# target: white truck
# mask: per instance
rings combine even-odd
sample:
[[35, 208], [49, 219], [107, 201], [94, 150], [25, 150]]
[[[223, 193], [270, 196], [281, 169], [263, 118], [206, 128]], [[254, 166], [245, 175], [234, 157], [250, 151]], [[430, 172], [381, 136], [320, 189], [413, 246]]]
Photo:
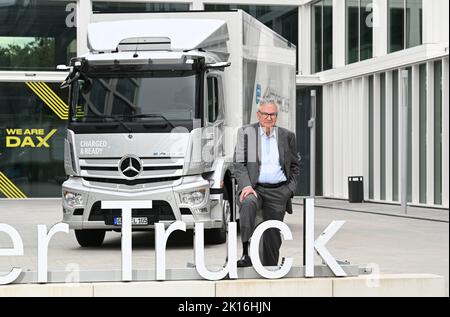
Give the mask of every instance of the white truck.
[[276, 98], [280, 106], [278, 125], [295, 130], [295, 46], [243, 11], [94, 15], [87, 29], [89, 53], [71, 60], [69, 74], [62, 87], [70, 86], [70, 112], [65, 145], [65, 168], [68, 179], [62, 184], [63, 206], [63, 222], [69, 224], [81, 246], [100, 246], [107, 230], [121, 231], [121, 209], [101, 209], [101, 201], [132, 200], [152, 200], [150, 208], [132, 210], [132, 231], [153, 229], [156, 221], [167, 226], [178, 219], [184, 222], [189, 230], [197, 222], [204, 222], [205, 238], [211, 243], [222, 243], [226, 241], [227, 224], [233, 214], [232, 162], [237, 129], [244, 124], [252, 122], [260, 99], [265, 97]]

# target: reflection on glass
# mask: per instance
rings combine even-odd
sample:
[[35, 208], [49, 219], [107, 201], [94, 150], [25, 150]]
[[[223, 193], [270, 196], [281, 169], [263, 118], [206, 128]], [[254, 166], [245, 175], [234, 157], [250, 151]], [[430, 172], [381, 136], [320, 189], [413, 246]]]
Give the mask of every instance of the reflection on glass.
[[388, 26], [389, 24], [388, 33], [388, 52], [393, 52], [398, 51], [404, 49], [404, 4], [404, 0], [388, 0]]
[[406, 3], [406, 48], [417, 46], [422, 44], [422, 0], [407, 0]]
[[[194, 119], [196, 107], [196, 85], [197, 75], [192, 72], [168, 72], [162, 71], [142, 74], [138, 73], [122, 73], [120, 77], [115, 74], [91, 77], [87, 74], [85, 79], [78, 81], [75, 85], [73, 91], [74, 95], [78, 91], [78, 99], [73, 95], [73, 121], [102, 121], [104, 116], [122, 116], [155, 115], [162, 115], [169, 120], [190, 120]], [[82, 109], [82, 115], [78, 116], [75, 108]], [[148, 120], [145, 118], [133, 118], [134, 121]]]
[[333, 31], [332, 8], [332, 0], [323, 0], [313, 4], [312, 7], [311, 25], [312, 33], [312, 73], [323, 71], [332, 68], [333, 64], [333, 50], [332, 35]]
[[189, 11], [189, 3], [160, 3], [154, 2], [150, 3], [142, 2], [115, 2], [93, 1], [92, 6], [93, 13], [136, 13], [151, 12], [174, 11]]
[[360, 60], [364, 60], [372, 58], [373, 54], [372, 50], [373, 44], [373, 0], [361, 0], [360, 13]]
[[312, 35], [313, 39], [312, 44], [312, 73], [320, 72], [322, 69], [322, 4], [323, 3], [319, 2], [312, 5]]
[[352, 63], [371, 58], [372, 54], [373, 20], [372, 22], [372, 0], [346, 0], [346, 38], [347, 64]]
[[331, 69], [333, 65], [333, 49], [332, 36], [333, 32], [332, 5], [332, 0], [324, 0], [323, 9], [323, 70]]
[[[7, 177], [28, 197], [59, 197], [61, 193], [61, 185], [66, 179], [63, 161], [63, 148], [67, 121], [60, 119], [42, 99], [23, 82], [12, 83], [3, 81], [0, 86], [0, 171]], [[57, 83], [39, 83], [41, 88], [46, 88], [46, 96], [57, 95], [63, 100], [67, 100], [67, 90], [61, 90]], [[40, 145], [37, 136], [43, 138], [56, 128], [56, 132], [46, 141], [47, 145]], [[26, 129], [33, 129], [39, 135], [25, 134]], [[16, 135], [10, 131], [22, 128], [22, 135]], [[0, 199], [5, 197], [0, 190]]]
[[347, 39], [346, 43], [347, 47], [347, 64], [353, 63], [359, 61], [359, 0], [346, 0], [346, 34]]
[[76, 48], [75, 39], [76, 35], [75, 20], [76, 1], [40, 0], [38, 1], [4, 1], [0, 6], [0, 69], [7, 70], [22, 70], [30, 69], [37, 70], [54, 70], [57, 64], [67, 64], [71, 57], [76, 56]]
[[408, 48], [422, 44], [422, 0], [388, 0], [388, 20], [389, 28], [388, 33], [389, 43], [388, 51], [393, 52]]

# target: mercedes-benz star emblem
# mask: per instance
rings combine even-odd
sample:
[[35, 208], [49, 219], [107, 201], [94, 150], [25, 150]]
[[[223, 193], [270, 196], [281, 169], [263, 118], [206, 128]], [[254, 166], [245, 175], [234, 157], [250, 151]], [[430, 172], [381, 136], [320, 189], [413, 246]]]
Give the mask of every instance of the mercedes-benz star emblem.
[[143, 168], [141, 161], [138, 157], [130, 155], [127, 155], [122, 158], [119, 163], [119, 170], [125, 177], [130, 178], [134, 178], [136, 177], [142, 172]]

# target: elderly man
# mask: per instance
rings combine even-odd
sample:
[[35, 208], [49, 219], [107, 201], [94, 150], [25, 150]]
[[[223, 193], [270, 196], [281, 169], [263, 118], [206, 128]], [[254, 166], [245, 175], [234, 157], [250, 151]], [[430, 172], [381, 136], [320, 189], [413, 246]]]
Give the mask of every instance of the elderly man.
[[[297, 184], [296, 178], [299, 174], [299, 165], [296, 153], [296, 141], [294, 133], [276, 125], [278, 114], [278, 104], [272, 100], [261, 100], [256, 116], [259, 122], [254, 124], [244, 126], [238, 130], [238, 138], [235, 151], [234, 170], [238, 185], [240, 212], [240, 220], [241, 238], [243, 245], [243, 255], [237, 264], [239, 268], [253, 265], [248, 253], [249, 242], [255, 228], [255, 221], [257, 210], [262, 209], [263, 220], [276, 220], [283, 221], [285, 212], [292, 213], [292, 206], [291, 199], [294, 195]], [[262, 262], [263, 266], [278, 266], [279, 252], [282, 240], [278, 229], [267, 229], [264, 234], [262, 240], [263, 245]]]

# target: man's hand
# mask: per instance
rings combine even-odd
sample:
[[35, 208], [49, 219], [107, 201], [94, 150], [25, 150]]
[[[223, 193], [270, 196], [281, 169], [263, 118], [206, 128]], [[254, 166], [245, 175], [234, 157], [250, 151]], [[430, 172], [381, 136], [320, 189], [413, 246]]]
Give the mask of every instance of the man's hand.
[[252, 194], [256, 196], [254, 197], [257, 197], [257, 194], [251, 186], [246, 186], [242, 191], [240, 197], [240, 202], [242, 202], [247, 196]]

